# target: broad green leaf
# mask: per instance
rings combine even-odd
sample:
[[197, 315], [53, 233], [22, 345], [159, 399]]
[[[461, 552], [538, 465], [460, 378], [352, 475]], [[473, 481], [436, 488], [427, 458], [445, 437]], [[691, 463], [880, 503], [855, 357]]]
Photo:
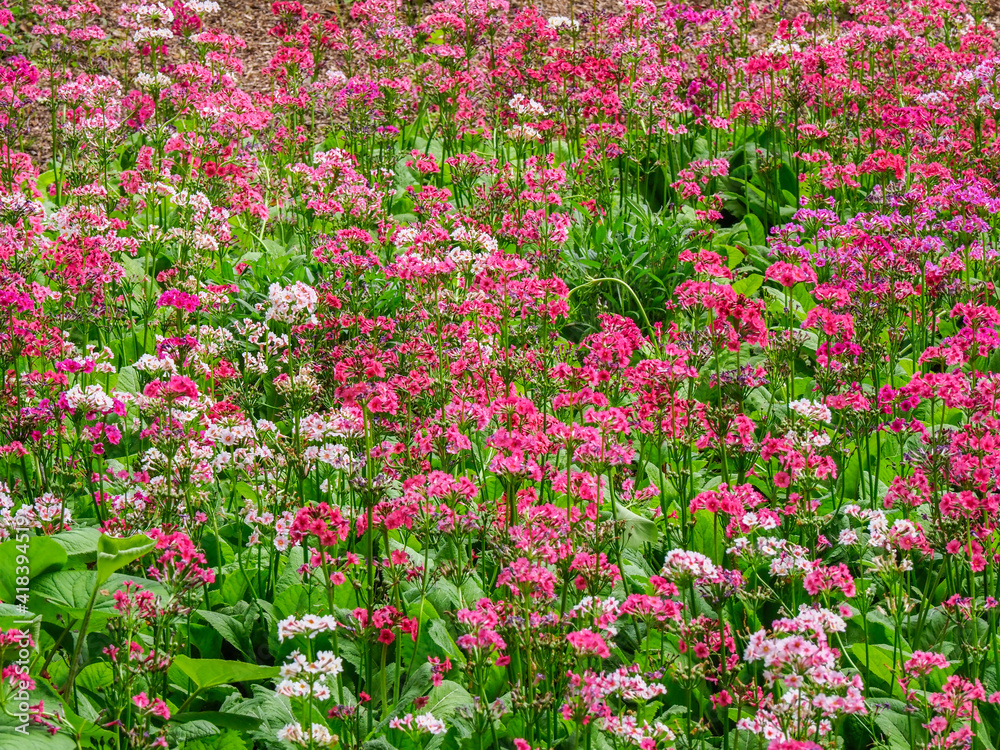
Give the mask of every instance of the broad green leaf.
[[114, 675], [112, 667], [110, 663], [106, 661], [99, 661], [87, 665], [80, 672], [76, 679], [76, 686], [93, 691], [112, 685], [114, 682]]
[[428, 651], [439, 650], [439, 655], [448, 656], [457, 667], [464, 667], [466, 661], [464, 653], [459, 648], [455, 640], [449, 631], [444, 620], [439, 618], [428, 621], [425, 637], [437, 648]]
[[[184, 750], [244, 750], [248, 747], [240, 731], [235, 731], [230, 729], [223, 733], [209, 737], [201, 738], [186, 742], [184, 746]], [[206, 721], [215, 722], [211, 718]]]
[[98, 588], [93, 610], [96, 617], [92, 618], [91, 627], [95, 629], [103, 626], [109, 617], [118, 617], [113, 594], [130, 582], [135, 587], [140, 587], [164, 598], [168, 595], [161, 585], [154, 581], [133, 576], [113, 575], [101, 585], [97, 585], [97, 572], [92, 570], [62, 570], [42, 575], [31, 584], [31, 598], [33, 610], [47, 616], [61, 615], [78, 618], [83, 617], [93, 591]]
[[279, 675], [279, 667], [266, 667], [251, 663], [212, 659], [192, 659], [184, 655], [179, 655], [174, 658], [174, 665], [190, 678], [195, 685], [201, 689], [227, 684], [271, 679]]
[[246, 731], [258, 728], [260, 724], [259, 720], [249, 716], [239, 714], [216, 711], [206, 711], [202, 712], [185, 712], [172, 718], [172, 723], [188, 723], [194, 721], [208, 721], [217, 727], [232, 730]]
[[198, 720], [189, 722], [171, 722], [168, 726], [167, 735], [171, 748], [181, 742], [186, 747], [188, 742], [199, 739], [213, 736], [219, 734], [219, 730], [212, 722], [205, 720]]
[[121, 539], [102, 535], [98, 541], [97, 569], [98, 579], [98, 585], [102, 584], [115, 572], [126, 565], [141, 557], [154, 548], [156, 542], [143, 534], [139, 534], [131, 537]]
[[50, 571], [61, 569], [68, 561], [67, 553], [59, 543], [48, 537], [32, 536], [26, 543], [11, 539], [0, 545], [0, 598], [7, 602], [12, 602], [16, 600], [18, 585], [24, 586], [29, 581]]
[[[867, 650], [865, 643], [856, 643], [851, 646], [851, 650], [857, 662], [864, 666], [868, 670], [869, 676], [876, 677], [887, 685], [893, 684], [894, 679], [892, 654], [879, 646], [883, 644], [868, 644]], [[899, 670], [901, 660], [897, 660], [896, 669]]]
[[206, 556], [207, 565], [214, 568], [218, 568], [225, 565], [229, 565], [235, 562], [235, 555], [229, 543], [222, 539], [216, 533], [208, 532], [202, 536], [200, 544], [202, 550]]
[[731, 270], [736, 268], [746, 257], [744, 253], [738, 248], [734, 246], [726, 246], [727, 258], [727, 267]]
[[[465, 580], [460, 588], [448, 579], [442, 579], [436, 582], [428, 594], [427, 598], [435, 607], [438, 612], [469, 607], [486, 596], [485, 592], [478, 577], [474, 574]], [[415, 589], [414, 594], [420, 594]]]
[[411, 705], [414, 699], [425, 694], [432, 684], [432, 670], [430, 664], [424, 661], [419, 668], [412, 672], [403, 686], [399, 699], [388, 716], [381, 722], [378, 728], [380, 731], [386, 728], [391, 718], [402, 715], [411, 709]]
[[444, 680], [441, 684], [433, 688], [430, 693], [428, 702], [425, 707], [425, 711], [432, 714], [437, 718], [445, 720], [453, 716], [459, 707], [472, 705], [473, 701], [472, 697], [464, 687], [457, 683], [449, 680]]
[[[629, 547], [641, 547], [646, 544], [655, 543], [658, 537], [658, 529], [653, 521], [638, 514], [621, 505], [620, 503], [616, 503], [614, 512], [617, 516], [617, 520], [625, 523], [624, 537], [625, 545]], [[607, 512], [607, 516], [614, 517], [611, 512]]]
[[66, 531], [61, 532], [50, 537], [62, 546], [68, 557], [68, 565], [73, 566], [81, 566], [86, 563], [94, 562], [97, 558], [97, 548], [101, 533], [96, 527], [79, 527]]
[[249, 587], [249, 581], [246, 573], [238, 568], [235, 563], [226, 567], [232, 569], [225, 576], [219, 591], [225, 604], [229, 606], [235, 605], [243, 596]]
[[744, 216], [743, 221], [747, 229], [748, 234], [752, 245], [766, 245], [766, 237], [764, 225], [756, 215], [751, 214]]
[[[407, 663], [410, 669], [425, 663], [428, 657], [443, 657], [448, 655], [432, 637], [430, 630], [434, 623], [442, 623], [436, 607], [429, 597], [412, 602], [407, 603], [406, 611], [409, 616], [418, 619], [418, 627], [417, 640], [412, 651], [406, 650], [406, 657], [412, 659]], [[447, 611], [454, 609], [445, 601], [441, 601]]]
[[205, 621], [209, 623], [216, 632], [245, 656], [250, 657], [250, 647], [243, 625], [233, 617], [222, 613], [198, 609], [198, 613]]
[[5, 630], [16, 627], [23, 630], [27, 621], [35, 620], [28, 628], [37, 634], [38, 623], [37, 615], [26, 607], [0, 602], [0, 630]]
[[[721, 561], [721, 549], [724, 549], [724, 527], [720, 527], [720, 523], [715, 514], [706, 510], [699, 510], [694, 513], [695, 523], [692, 539], [692, 549], [707, 556], [717, 563]], [[723, 542], [720, 546], [720, 536]]]
[[256, 502], [258, 499], [258, 494], [250, 485], [244, 482], [237, 482], [235, 486], [236, 489], [239, 494], [246, 499]]
[[252, 685], [253, 698], [246, 698], [235, 692], [224, 701], [221, 707], [221, 711], [229, 715], [237, 715], [251, 717], [255, 719], [263, 731], [271, 727], [275, 730], [294, 719], [289, 699], [271, 690], [259, 685]]
[[159, 296], [159, 285], [151, 278], [152, 274], [147, 274], [145, 267], [141, 261], [126, 254], [120, 254], [118, 260], [126, 272], [126, 276], [133, 281], [142, 284], [149, 284], [154, 295]]
[[118, 371], [115, 388], [119, 392], [134, 394], [139, 392], [140, 386], [138, 372], [133, 366], [127, 366]]
[[299, 544], [289, 550], [285, 565], [275, 587], [275, 592], [279, 594], [288, 588], [294, 585], [301, 584], [301, 576], [298, 571], [304, 560], [304, 552]]
[[876, 724], [881, 731], [885, 733], [886, 737], [889, 741], [889, 747], [893, 750], [903, 750], [911, 747], [908, 737], [910, 730], [910, 724], [912, 720], [908, 717], [892, 711], [881, 711], [876, 717]]
[[139, 360], [143, 354], [151, 354], [155, 352], [155, 334], [141, 325], [136, 327], [133, 333], [107, 343], [108, 348], [115, 354], [120, 364], [133, 363]]
[[51, 735], [39, 725], [29, 727], [27, 735], [7, 727], [0, 729], [0, 750], [77, 750], [77, 744], [67, 733], [62, 732]]
[[309, 591], [303, 584], [295, 584], [285, 589], [275, 597], [274, 606], [277, 615], [281, 618], [296, 614], [308, 607], [309, 597]]
[[736, 293], [750, 298], [762, 285], [764, 278], [761, 274], [753, 273], [732, 283], [732, 288]]

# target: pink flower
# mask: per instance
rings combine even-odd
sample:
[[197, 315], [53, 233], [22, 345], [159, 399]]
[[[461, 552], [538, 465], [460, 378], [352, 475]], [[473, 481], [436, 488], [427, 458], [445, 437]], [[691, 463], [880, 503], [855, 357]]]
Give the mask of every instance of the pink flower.
[[931, 652], [915, 651], [910, 658], [903, 665], [905, 671], [910, 674], [916, 676], [924, 676], [930, 673], [934, 668], [947, 669], [949, 665], [947, 658], [943, 654]]
[[572, 646], [582, 655], [589, 656], [593, 655], [602, 658], [606, 658], [610, 657], [610, 651], [604, 639], [598, 634], [589, 629], [574, 631], [567, 635], [567, 639]]
[[199, 295], [186, 293], [176, 289], [170, 289], [161, 294], [157, 302], [157, 307], [172, 307], [182, 311], [194, 312], [200, 305]]

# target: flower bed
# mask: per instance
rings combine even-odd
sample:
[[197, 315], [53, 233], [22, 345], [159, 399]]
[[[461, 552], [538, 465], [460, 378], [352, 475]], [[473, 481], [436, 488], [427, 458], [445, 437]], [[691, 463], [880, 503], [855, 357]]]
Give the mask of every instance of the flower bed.
[[612, 14], [571, 6], [554, 18], [498, 0], [450, 0], [424, 5], [371, 0], [313, 15], [295, 2], [275, 2], [268, 63], [246, 74], [240, 37], [211, 26], [215, 2], [127, 5], [109, 20], [90, 2], [0, 8], [0, 498], [0, 748], [352, 748], [740, 750], [993, 749], [999, 745], [1000, 316], [997, 298], [1000, 55], [986, 8], [977, 3], [815, 2], [802, 10], [743, 1], [712, 8], [628, 0]]

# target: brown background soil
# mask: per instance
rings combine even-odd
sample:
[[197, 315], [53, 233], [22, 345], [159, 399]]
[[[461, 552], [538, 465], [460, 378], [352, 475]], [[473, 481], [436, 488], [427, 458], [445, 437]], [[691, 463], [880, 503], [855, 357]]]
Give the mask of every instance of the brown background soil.
[[[245, 64], [244, 75], [236, 82], [241, 88], [252, 91], [268, 84], [260, 75], [281, 42], [267, 33], [276, 24], [269, 0], [219, 0], [220, 11], [206, 16], [204, 20], [207, 28], [216, 28], [243, 39], [247, 46], [239, 55]], [[40, 122], [37, 115], [29, 124], [25, 148], [42, 170], [51, 153], [48, 122]], [[96, 0], [101, 12], [99, 23], [112, 38], [122, 38], [126, 32], [117, 26], [116, 20], [121, 6], [121, 0]], [[535, 5], [546, 16], [570, 14], [570, 0], [511, 0], [512, 11], [530, 4]], [[595, 6], [599, 14], [610, 14], [621, 11], [621, 0], [575, 0], [575, 9], [578, 14], [592, 15]], [[300, 0], [307, 12], [333, 19], [337, 18], [337, 7], [329, 0]], [[789, 17], [800, 11], [803, 0], [783, 0], [782, 16]], [[34, 43], [28, 32], [28, 24], [23, 24], [20, 30], [21, 38], [14, 40], [18, 47], [31, 49]], [[345, 19], [352, 0], [340, 0], [343, 7], [341, 14]], [[708, 2], [694, 0], [691, 4], [695, 6], [709, 6]], [[774, 15], [767, 17], [766, 25], [774, 26]], [[161, 0], [169, 6], [172, 0]]]

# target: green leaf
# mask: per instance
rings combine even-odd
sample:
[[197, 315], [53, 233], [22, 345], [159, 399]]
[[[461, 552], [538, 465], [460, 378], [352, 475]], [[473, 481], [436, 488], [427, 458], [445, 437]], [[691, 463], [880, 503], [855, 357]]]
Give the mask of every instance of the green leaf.
[[37, 618], [36, 614], [28, 609], [17, 605], [0, 602], [0, 630], [5, 630], [16, 627], [20, 629], [25, 629], [25, 624], [29, 621], [33, 621], [31, 625], [27, 626], [30, 629], [37, 635], [37, 629], [40, 623]]
[[[270, 745], [276, 732], [284, 725], [296, 720], [291, 708], [289, 699], [259, 685], [251, 685], [253, 697], [247, 698], [235, 692], [225, 699], [220, 710], [225, 714], [253, 717], [259, 730], [248, 733], [250, 737], [263, 740], [262, 747]], [[349, 692], [345, 687], [344, 694], [345, 701], [353, 700]]]
[[55, 181], [55, 172], [52, 168], [40, 174], [39, 175], [35, 182], [36, 188], [41, 192]]
[[110, 663], [105, 661], [99, 661], [90, 664], [82, 669], [76, 679], [76, 685], [95, 692], [100, 689], [114, 684], [114, 673]]
[[752, 273], [747, 276], [732, 283], [732, 288], [736, 293], [750, 298], [761, 286], [764, 280], [762, 275], [756, 273]]
[[222, 539], [215, 533], [209, 532], [202, 536], [200, 545], [206, 557], [208, 567], [218, 568], [225, 565], [229, 565], [235, 562], [235, 555], [229, 543]]
[[302, 565], [304, 560], [304, 553], [301, 545], [297, 545], [289, 550], [285, 565], [275, 587], [275, 593], [280, 594], [291, 586], [301, 584], [301, 577], [298, 571]]
[[155, 547], [155, 541], [142, 534], [138, 534], [131, 537], [121, 539], [102, 535], [98, 541], [97, 569], [98, 585], [102, 584], [116, 571], [144, 555]]
[[68, 565], [73, 566], [80, 566], [86, 563], [93, 562], [97, 559], [97, 548], [101, 533], [96, 527], [78, 527], [68, 531], [64, 531], [49, 537], [61, 545], [68, 556]]
[[[851, 646], [851, 650], [858, 662], [866, 667], [870, 676], [876, 677], [887, 685], [893, 684], [894, 678], [892, 654], [880, 647], [883, 644], [869, 644], [866, 650], [866, 643], [856, 643]], [[897, 662], [897, 668], [901, 665]]]
[[258, 498], [257, 492], [248, 484], [244, 482], [237, 482], [235, 487], [240, 496], [246, 499], [256, 502]]
[[623, 521], [625, 525], [624, 538], [626, 547], [641, 547], [646, 544], [655, 543], [658, 537], [658, 529], [653, 521], [638, 514], [621, 505], [616, 502], [615, 511], [618, 521]]
[[26, 577], [32, 580], [50, 571], [61, 569], [68, 562], [67, 554], [60, 544], [48, 537], [29, 537], [26, 543], [12, 539], [0, 545], [0, 598], [7, 602], [15, 602], [17, 593], [17, 579]]
[[95, 571], [78, 570], [76, 571], [60, 571], [42, 576], [33, 584], [31, 593], [32, 597], [36, 597], [56, 606], [71, 616], [82, 616], [95, 586], [96, 575]]
[[219, 685], [272, 679], [279, 674], [279, 667], [268, 667], [242, 662], [212, 659], [192, 659], [184, 655], [179, 655], [174, 658], [174, 665], [182, 671], [200, 689], [214, 687]]
[[801, 305], [803, 310], [807, 312], [817, 306], [815, 300], [808, 290], [806, 290], [804, 284], [800, 283], [795, 285], [792, 289], [792, 296]]
[[249, 643], [243, 625], [232, 616], [207, 610], [197, 610], [198, 614], [208, 622], [215, 631], [245, 656], [250, 657]]
[[749, 214], [744, 217], [743, 221], [746, 227], [752, 245], [766, 245], [766, 236], [764, 226], [758, 217], [752, 214]]
[[[408, 668], [413, 669], [418, 665], [425, 663], [428, 657], [450, 657], [457, 660], [457, 663], [464, 665], [465, 661], [447, 630], [447, 626], [438, 613], [438, 610], [429, 598], [407, 603], [406, 611], [409, 616], [417, 619], [419, 624], [417, 641], [412, 652], [412, 657]], [[442, 597], [440, 588], [437, 597], [443, 607], [442, 611], [458, 609], [460, 605], [448, 603], [453, 600]], [[449, 582], [455, 594], [459, 591]]]
[[283, 591], [275, 597], [274, 606], [277, 615], [282, 618], [292, 615], [304, 610], [308, 606], [309, 600], [309, 593], [306, 587], [301, 584], [294, 584]]
[[909, 718], [893, 711], [883, 711], [876, 716], [876, 724], [889, 741], [889, 747], [893, 750], [903, 750], [911, 747], [908, 737], [910, 733], [910, 722]]
[[[245, 750], [247, 745], [239, 731], [227, 730], [225, 733], [193, 740], [185, 743], [184, 750]], [[256, 728], [253, 724], [250, 729]]]
[[219, 734], [219, 730], [214, 724], [209, 721], [203, 720], [198, 720], [184, 723], [171, 722], [168, 726], [168, 730], [167, 735], [170, 742], [170, 746], [174, 746], [181, 742], [185, 744], [194, 740], [213, 736]]
[[254, 251], [250, 251], [245, 253], [240, 257], [239, 262], [243, 262], [251, 265], [257, 262], [263, 257], [263, 253]]
[[432, 684], [432, 672], [431, 665], [425, 661], [421, 666], [409, 675], [398, 700], [389, 714], [380, 723], [378, 727], [380, 732], [386, 728], [391, 718], [403, 715], [411, 706], [414, 699], [423, 695]]
[[465, 660], [463, 652], [459, 648], [455, 640], [449, 631], [443, 619], [437, 619], [431, 620], [427, 628], [427, 633], [433, 643], [437, 645], [447, 656], [460, 666], [465, 665]]
[[139, 360], [143, 354], [151, 354], [155, 352], [155, 335], [149, 335], [148, 331], [145, 326], [138, 325], [132, 334], [107, 342], [107, 346], [117, 357], [119, 363], [133, 363]]
[[154, 291], [158, 296], [159, 285], [148, 276], [144, 267], [137, 259], [125, 254], [121, 254], [118, 259], [119, 262], [126, 271], [126, 276], [133, 281], [141, 283], [149, 283]]
[[225, 713], [256, 718], [258, 722], [283, 724], [293, 720], [293, 715], [288, 697], [279, 695], [272, 690], [254, 684], [251, 688], [254, 697], [248, 698], [236, 693], [231, 694], [223, 703], [220, 710]]
[[121, 392], [134, 394], [139, 392], [139, 381], [138, 372], [133, 366], [127, 366], [120, 369], [117, 375], [115, 389]]
[[[31, 598], [34, 610], [44, 615], [59, 615], [79, 618], [83, 616], [94, 590], [98, 588], [96, 570], [62, 570], [42, 575], [33, 582], [31, 588]], [[161, 585], [154, 581], [133, 576], [113, 575], [99, 589], [95, 599], [91, 626], [96, 629], [105, 625], [109, 617], [118, 617], [113, 593], [129, 582], [164, 598], [168, 595]]]
[[69, 735], [62, 732], [52, 735], [41, 728], [30, 727], [26, 735], [7, 728], [0, 732], [0, 750], [76, 750], [77, 745]]
[[196, 721], [207, 721], [220, 728], [242, 731], [252, 730], [259, 727], [260, 721], [250, 716], [234, 713], [215, 711], [204, 711], [202, 712], [186, 712], [172, 718], [171, 722], [185, 723]]
[[694, 513], [695, 523], [692, 542], [692, 549], [707, 556], [717, 563], [721, 561], [720, 548], [718, 538], [724, 535], [724, 529], [719, 528], [715, 514], [706, 510], [699, 510]]
[[236, 567], [235, 563], [230, 567], [234, 568], [231, 572], [227, 573], [220, 588], [220, 592], [222, 599], [227, 605], [232, 606], [242, 599], [243, 595], [249, 587], [249, 581], [246, 573]]
[[458, 683], [445, 679], [441, 684], [431, 690], [428, 702], [425, 707], [425, 711], [442, 720], [450, 718], [459, 707], [472, 705], [474, 701], [466, 689]]

